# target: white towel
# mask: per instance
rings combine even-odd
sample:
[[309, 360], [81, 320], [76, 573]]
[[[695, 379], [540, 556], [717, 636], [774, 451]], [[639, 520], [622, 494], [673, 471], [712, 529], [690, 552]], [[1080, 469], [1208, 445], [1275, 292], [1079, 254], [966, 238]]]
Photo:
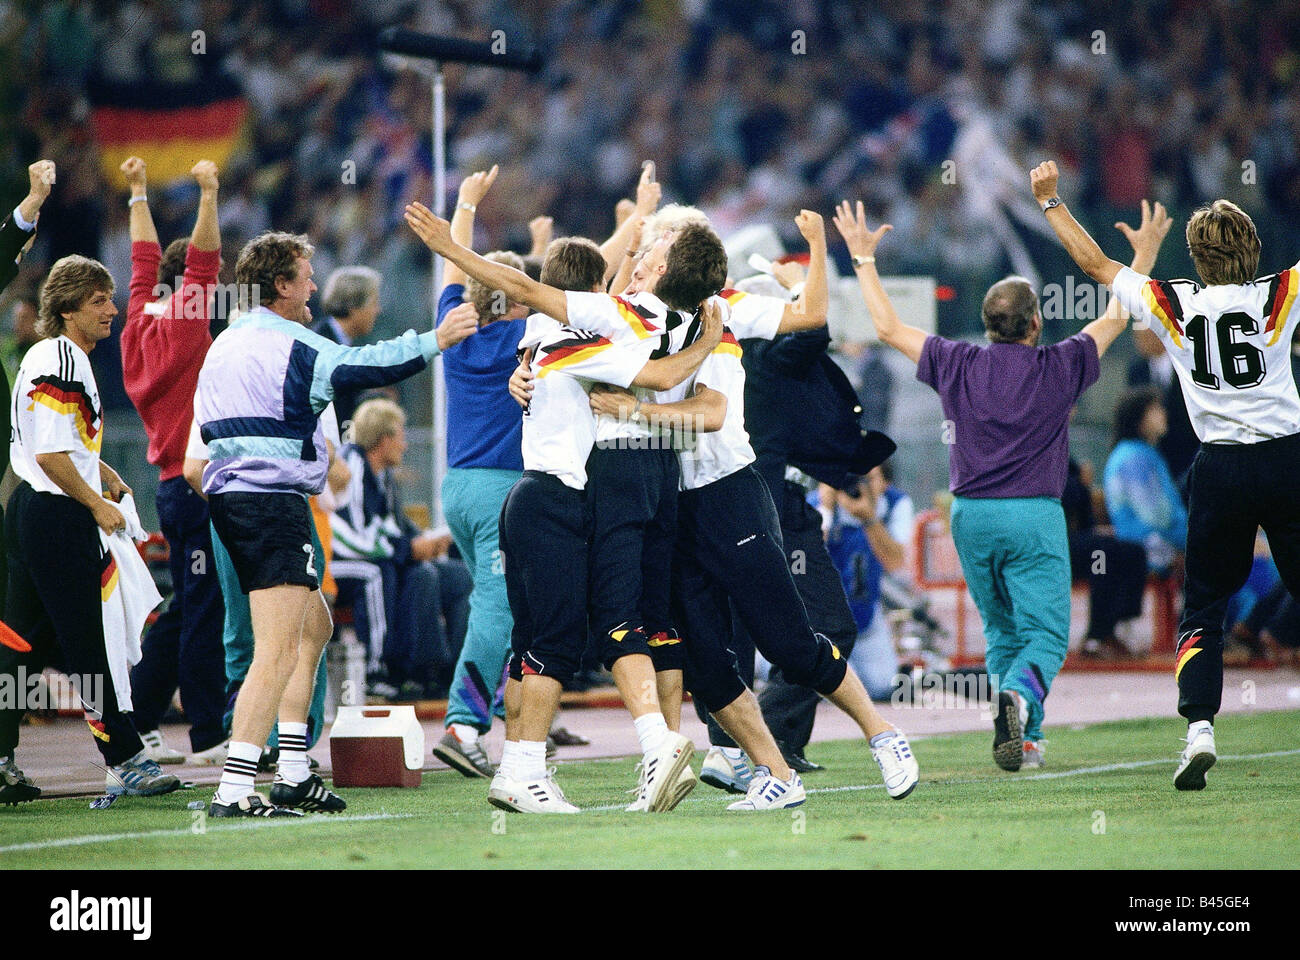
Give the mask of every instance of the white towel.
[[130, 668], [141, 660], [141, 637], [149, 615], [162, 601], [147, 565], [138, 552], [136, 541], [144, 541], [149, 537], [141, 525], [132, 495], [126, 494], [117, 505], [126, 522], [126, 529], [109, 536], [100, 530], [101, 547], [105, 560], [101, 589], [105, 647], [119, 710], [132, 711]]

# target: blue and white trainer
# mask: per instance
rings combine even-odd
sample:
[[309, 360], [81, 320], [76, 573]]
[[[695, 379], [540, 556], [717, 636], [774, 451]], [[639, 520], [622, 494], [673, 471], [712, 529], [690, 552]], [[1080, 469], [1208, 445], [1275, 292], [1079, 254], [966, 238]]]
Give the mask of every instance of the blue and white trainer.
[[759, 764], [756, 768], [745, 798], [729, 805], [727, 810], [752, 811], [780, 809], [798, 806], [806, 801], [806, 793], [799, 775], [791, 770], [791, 780], [783, 781], [772, 775], [768, 767]]
[[721, 790], [733, 793], [746, 793], [754, 777], [754, 771], [746, 754], [737, 748], [730, 752], [735, 756], [729, 756], [728, 751], [718, 746], [711, 746], [706, 754], [699, 777], [701, 781]]
[[901, 731], [895, 730], [890, 734], [882, 734], [872, 740], [871, 751], [880, 769], [887, 792], [892, 799], [903, 799], [913, 791], [919, 780], [919, 767], [906, 738]]
[[121, 764], [113, 766], [106, 773], [106, 792], [111, 795], [144, 796], [155, 796], [172, 792], [180, 788], [180, 781], [176, 776], [164, 773], [159, 765], [148, 757], [145, 751], [141, 750], [135, 756]]

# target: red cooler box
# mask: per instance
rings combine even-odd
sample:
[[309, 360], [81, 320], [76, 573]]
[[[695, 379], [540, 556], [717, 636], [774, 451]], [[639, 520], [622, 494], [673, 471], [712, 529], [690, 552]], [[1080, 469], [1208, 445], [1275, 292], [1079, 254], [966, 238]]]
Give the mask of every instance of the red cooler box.
[[411, 705], [391, 706], [339, 706], [329, 739], [334, 787], [417, 787], [421, 785], [424, 756], [424, 732]]

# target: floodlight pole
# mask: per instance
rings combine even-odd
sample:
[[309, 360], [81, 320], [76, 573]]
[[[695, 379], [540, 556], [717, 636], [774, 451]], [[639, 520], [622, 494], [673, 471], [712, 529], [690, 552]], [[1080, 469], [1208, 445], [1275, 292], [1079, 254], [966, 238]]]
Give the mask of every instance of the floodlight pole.
[[[447, 418], [446, 405], [447, 393], [440, 354], [434, 358], [433, 373], [433, 408], [431, 496], [433, 526], [440, 526], [445, 522], [441, 498], [441, 481], [445, 476], [447, 468], [446, 445]], [[445, 218], [446, 208], [445, 105], [445, 87], [441, 61], [434, 61], [431, 81], [432, 99], [432, 143], [434, 183], [433, 187], [434, 213], [441, 218]], [[432, 286], [430, 299], [435, 322], [445, 265], [442, 256], [434, 255], [432, 259]]]

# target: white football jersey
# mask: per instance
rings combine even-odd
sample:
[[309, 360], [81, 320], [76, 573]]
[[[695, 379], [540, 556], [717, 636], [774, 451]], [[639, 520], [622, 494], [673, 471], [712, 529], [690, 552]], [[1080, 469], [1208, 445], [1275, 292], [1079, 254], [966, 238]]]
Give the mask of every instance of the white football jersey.
[[[737, 340], [750, 338], [773, 339], [777, 334], [787, 302], [778, 298], [725, 290], [716, 298], [724, 308], [725, 327], [722, 340], [692, 378], [673, 390], [656, 395], [655, 403], [670, 403], [693, 395], [697, 383], [726, 395], [727, 409], [722, 428], [715, 432], [692, 434], [687, 431], [680, 453], [682, 490], [697, 489], [722, 478], [752, 463], [756, 458], [745, 427], [744, 414], [745, 372], [741, 361], [742, 349]], [[672, 331], [672, 353], [689, 346], [698, 336], [700, 322], [695, 320]]]
[[521, 444], [524, 469], [552, 474], [573, 490], [585, 490], [587, 477], [585, 466], [596, 439], [596, 423], [587, 397], [593, 383], [602, 382], [628, 388], [649, 359], [655, 340], [632, 338], [616, 342], [608, 336], [555, 323], [550, 317], [531, 316], [519, 348], [536, 347], [531, 368], [535, 376], [531, 400], [523, 415]]
[[1116, 299], [1136, 317], [1148, 323], [1167, 349], [1179, 377], [1192, 426], [1201, 442], [1248, 444], [1300, 433], [1300, 399], [1291, 369], [1291, 343], [1295, 330], [1300, 264], [1294, 268], [1244, 284], [1204, 286], [1189, 280], [1159, 281], [1139, 274], [1125, 266], [1111, 283]]
[[15, 474], [38, 492], [66, 495], [36, 462], [36, 455], [48, 453], [67, 453], [80, 476], [91, 490], [101, 493], [100, 456], [103, 440], [103, 411], [90, 359], [82, 349], [65, 335], [37, 342], [26, 353], [15, 378], [11, 407], [10, 459]]

